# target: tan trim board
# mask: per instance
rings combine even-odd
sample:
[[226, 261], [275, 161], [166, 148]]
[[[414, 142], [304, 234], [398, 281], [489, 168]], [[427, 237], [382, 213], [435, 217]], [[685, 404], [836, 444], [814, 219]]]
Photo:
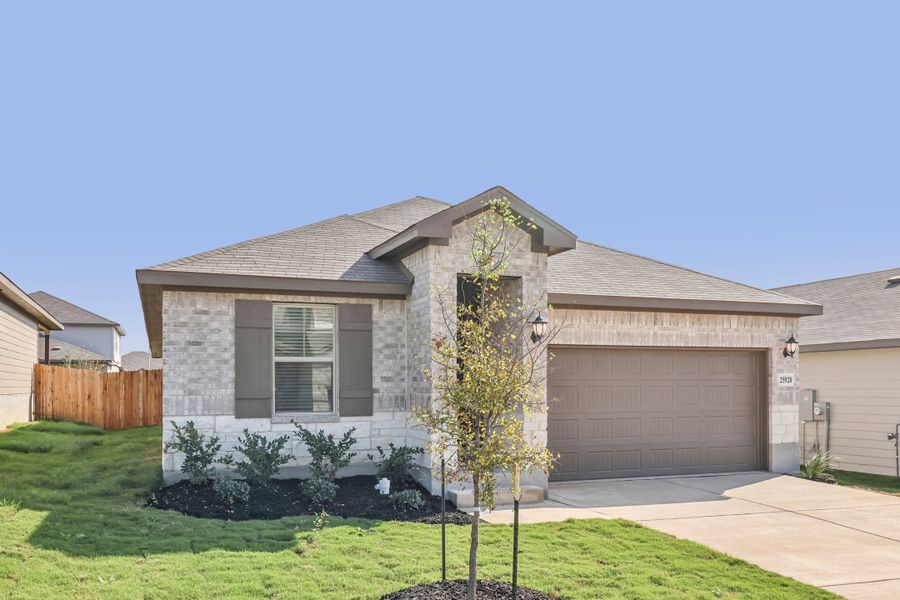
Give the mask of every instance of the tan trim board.
[[150, 269], [136, 270], [138, 285], [155, 285], [200, 288], [216, 288], [220, 290], [252, 290], [281, 291], [328, 294], [340, 293], [358, 295], [405, 296], [411, 292], [411, 283], [392, 283], [351, 280], [305, 279], [285, 277], [275, 277], [248, 275], [203, 273], [172, 271], [158, 271]]
[[745, 302], [714, 300], [658, 298], [556, 293], [548, 293], [548, 301], [553, 307], [562, 308], [611, 309], [638, 310], [655, 310], [677, 312], [708, 312], [732, 314], [747, 314], [770, 315], [803, 316], [820, 315], [824, 311], [821, 305], [777, 303]]
[[15, 307], [26, 314], [35, 319], [41, 329], [45, 331], [52, 330], [63, 330], [64, 326], [45, 309], [29, 296], [10, 279], [0, 272], [0, 296], [6, 299]]
[[850, 350], [896, 348], [900, 347], [900, 338], [889, 339], [867, 340], [848, 342], [841, 342], [812, 344], [804, 345], [801, 340], [800, 348], [802, 353], [821, 352]]

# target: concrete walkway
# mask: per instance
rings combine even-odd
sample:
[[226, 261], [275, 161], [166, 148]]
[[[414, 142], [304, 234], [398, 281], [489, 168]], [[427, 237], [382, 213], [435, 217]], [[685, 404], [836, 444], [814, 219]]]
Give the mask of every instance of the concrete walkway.
[[[549, 500], [522, 508], [519, 515], [522, 523], [565, 520], [571, 518], [626, 518], [672, 535], [695, 541], [773, 571], [829, 590], [850, 599], [900, 599], [900, 497], [766, 473], [744, 473], [740, 474], [550, 484]], [[501, 508], [485, 516], [486, 522], [511, 523], [511, 510]]]

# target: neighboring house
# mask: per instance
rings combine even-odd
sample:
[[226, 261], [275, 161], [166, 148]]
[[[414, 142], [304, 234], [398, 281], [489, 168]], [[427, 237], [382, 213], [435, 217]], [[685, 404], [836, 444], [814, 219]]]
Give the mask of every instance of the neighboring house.
[[91, 364], [102, 365], [103, 370], [110, 370], [110, 360], [102, 355], [58, 339], [56, 335], [51, 334], [50, 347], [50, 361], [45, 360], [45, 352], [46, 346], [43, 334], [38, 341], [38, 361], [42, 363], [48, 363], [52, 365], [87, 364]]
[[[33, 299], [44, 307], [65, 326], [65, 331], [51, 335], [51, 363], [63, 363], [67, 360], [74, 360], [72, 356], [67, 357], [64, 346], [60, 342], [79, 348], [93, 356], [98, 356], [106, 365], [106, 369], [112, 371], [120, 370], [121, 364], [120, 338], [126, 333], [120, 324], [41, 290], [30, 294]], [[52, 351], [53, 346], [61, 348], [56, 352]]]
[[[277, 436], [294, 430], [291, 421], [337, 433], [356, 427], [355, 469], [372, 468], [365, 454], [388, 443], [424, 446], [427, 434], [408, 423], [412, 403], [428, 400], [431, 389], [421, 371], [429, 357], [429, 339], [442, 334], [436, 289], [450, 302], [457, 301], [457, 283], [470, 270], [469, 220], [493, 198], [506, 197], [514, 210], [537, 226], [513, 251], [506, 274], [527, 305], [538, 304], [549, 321], [566, 325], [554, 342], [552, 367], [546, 385], [550, 411], [529, 418], [525, 428], [561, 457], [550, 479], [566, 480], [754, 470], [793, 471], [798, 467], [798, 385], [777, 385], [776, 375], [797, 372], [797, 360], [783, 355], [786, 340], [799, 329], [799, 317], [822, 313], [819, 305], [578, 240], [573, 233], [499, 186], [456, 205], [420, 197], [355, 214], [342, 216], [136, 271], [152, 355], [164, 360], [164, 439], [171, 437], [170, 421], [193, 421], [203, 432], [219, 434], [228, 450], [244, 428]], [[164, 475], [170, 480], [178, 477], [179, 455], [164, 453]], [[294, 441], [295, 466], [303, 465], [309, 454]], [[531, 473], [527, 484], [547, 488], [547, 476]], [[427, 474], [431, 457], [425, 456], [421, 465]]]
[[31, 417], [34, 366], [38, 359], [36, 347], [38, 332], [61, 331], [64, 326], [39, 304], [32, 299], [8, 278], [0, 272], [0, 430], [12, 423], [29, 421]]
[[132, 351], [121, 356], [122, 370], [130, 371], [162, 369], [162, 360], [157, 358], [152, 358], [149, 352], [143, 351]]
[[[776, 290], [824, 305], [824, 314], [804, 320], [800, 328], [802, 387], [817, 390], [817, 401], [831, 403], [830, 441], [827, 437], [824, 422], [818, 425], [818, 448], [829, 446], [837, 467], [848, 470], [890, 475], [897, 474], [895, 446], [887, 437], [900, 421], [900, 268], [785, 287]], [[817, 440], [815, 422], [806, 426], [806, 457], [814, 455]]]

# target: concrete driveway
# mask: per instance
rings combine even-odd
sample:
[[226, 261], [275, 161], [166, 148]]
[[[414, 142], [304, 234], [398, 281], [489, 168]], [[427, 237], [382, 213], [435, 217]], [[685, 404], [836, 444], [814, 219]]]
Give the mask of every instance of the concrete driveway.
[[[551, 484], [548, 501], [521, 509], [521, 522], [557, 521], [572, 518], [626, 518], [681, 538], [692, 540], [773, 571], [853, 599], [900, 599], [900, 497], [758, 472], [738, 474]], [[500, 508], [484, 518], [491, 522], [511, 522], [511, 511]]]

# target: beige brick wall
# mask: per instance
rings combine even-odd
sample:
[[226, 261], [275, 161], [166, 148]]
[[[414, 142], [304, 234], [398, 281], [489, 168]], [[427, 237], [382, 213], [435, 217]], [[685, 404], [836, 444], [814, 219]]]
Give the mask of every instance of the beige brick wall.
[[[402, 259], [415, 279], [408, 300], [371, 299], [297, 295], [170, 291], [163, 293], [164, 440], [171, 436], [169, 421], [184, 422], [191, 419], [204, 431], [220, 435], [226, 450], [233, 448], [244, 426], [276, 437], [294, 429], [282, 416], [271, 419], [234, 419], [234, 300], [241, 299], [320, 303], [368, 303], [373, 305], [373, 358], [374, 416], [348, 419], [312, 418], [304, 424], [340, 434], [351, 426], [357, 428], [355, 469], [370, 468], [365, 454], [389, 443], [424, 446], [428, 440], [426, 432], [409, 424], [411, 404], [430, 401], [430, 385], [421, 372], [430, 360], [429, 339], [446, 331], [437, 296], [443, 297], [447, 307], [455, 306], [457, 275], [471, 271], [471, 235], [465, 223], [454, 227], [448, 245], [429, 245]], [[569, 345], [754, 349], [767, 351], [768, 375], [770, 466], [778, 472], [796, 469], [798, 453], [798, 384], [787, 388], [776, 386], [776, 375], [781, 372], [799, 373], [796, 359], [782, 357], [783, 341], [798, 330], [796, 318], [572, 309], [552, 309], [549, 314], [551, 324], [564, 327], [553, 343]], [[524, 305], [537, 307], [544, 316], [548, 316], [546, 299], [547, 255], [532, 252], [530, 239], [525, 235], [511, 253], [507, 276], [520, 278]], [[527, 432], [540, 442], [546, 444], [547, 414], [532, 415], [526, 423]], [[180, 457], [169, 452], [164, 458], [164, 471], [169, 480], [176, 474]], [[291, 445], [296, 458], [285, 472], [302, 467], [307, 460], [304, 447]], [[525, 483], [547, 486], [544, 474], [530, 474]], [[425, 470], [431, 466], [431, 456], [420, 459]]]
[[[357, 427], [354, 466], [358, 469], [372, 466], [365, 455], [390, 442], [401, 445], [415, 443], [408, 436], [407, 424], [409, 391], [407, 373], [406, 300], [370, 299], [318, 296], [175, 291], [166, 291], [163, 295], [163, 388], [164, 442], [171, 437], [171, 420], [181, 424], [189, 420], [206, 433], [220, 435], [225, 452], [232, 450], [243, 427], [275, 437], [294, 431], [289, 418], [276, 416], [270, 419], [234, 419], [234, 300], [241, 299], [337, 304], [344, 303], [368, 303], [373, 305], [373, 379], [374, 397], [373, 416], [338, 419], [331, 417], [311, 417], [301, 424], [339, 435], [351, 427]], [[169, 480], [176, 478], [181, 458], [175, 453], [167, 453], [163, 460], [164, 473]], [[308, 457], [303, 447], [295, 444], [292, 448], [296, 458], [283, 471], [291, 475], [291, 468], [304, 466]]]
[[[474, 270], [471, 255], [472, 236], [469, 224], [462, 222], [453, 227], [448, 245], [429, 245], [403, 259], [403, 263], [414, 275], [415, 279], [407, 308], [408, 339], [410, 361], [409, 370], [411, 401], [421, 403], [430, 401], [431, 386], [421, 374], [430, 361], [429, 344], [431, 337], [446, 335], [447, 327], [440, 305], [453, 309], [457, 300], [457, 276]], [[536, 307], [546, 319], [547, 254], [531, 252], [531, 236], [523, 232], [521, 236], [509, 236], [517, 242], [510, 247], [508, 266], [503, 276], [521, 278], [521, 291], [523, 303], [526, 308]], [[546, 444], [547, 414], [532, 414], [526, 423], [526, 431], [542, 444]], [[546, 477], [541, 473], [532, 473], [523, 477], [523, 482], [546, 486]], [[424, 446], [428, 440], [427, 435], [423, 430], [411, 429], [411, 437]], [[431, 464], [431, 457], [426, 456], [421, 459], [422, 466], [428, 468]], [[542, 379], [546, 373], [540, 372], [536, 375]]]

